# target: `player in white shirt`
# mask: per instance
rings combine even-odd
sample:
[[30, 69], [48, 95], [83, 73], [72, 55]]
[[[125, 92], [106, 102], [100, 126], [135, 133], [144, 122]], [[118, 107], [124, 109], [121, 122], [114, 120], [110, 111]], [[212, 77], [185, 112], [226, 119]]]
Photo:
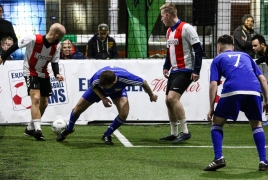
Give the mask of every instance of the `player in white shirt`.
[[[225, 167], [226, 163], [222, 153], [223, 133], [223, 127], [227, 120], [228, 119], [237, 120], [239, 111], [244, 112], [248, 120], [252, 130], [253, 137], [258, 153], [260, 162], [259, 163], [259, 170], [264, 171], [268, 170], [268, 166], [266, 158], [266, 139], [262, 124], [262, 104], [261, 91], [264, 97], [263, 106], [263, 110], [268, 111], [268, 87], [266, 79], [253, 59], [246, 53], [233, 51], [234, 48], [233, 43], [233, 38], [228, 35], [224, 35], [218, 38], [217, 46], [219, 55], [213, 59], [210, 70], [210, 87], [209, 91], [210, 99], [210, 109], [208, 113], [208, 120], [212, 122], [211, 135], [214, 151], [214, 160], [203, 170], [208, 171], [215, 171], [220, 168]], [[214, 108], [217, 91], [217, 87], [220, 83], [221, 77], [226, 77], [222, 90], [220, 99], [215, 109]]]
[[66, 33], [65, 27], [59, 23], [55, 23], [51, 25], [48, 33], [44, 36], [40, 35], [31, 35], [24, 38], [20, 40], [9, 48], [5, 53], [0, 56], [0, 65], [5, 63], [7, 57], [15, 51], [20, 48], [26, 47], [26, 52], [24, 60], [23, 68], [23, 72], [28, 89], [28, 95], [30, 96], [32, 104], [31, 105], [31, 113], [32, 119], [26, 128], [24, 134], [28, 136], [32, 136], [38, 140], [42, 140], [44, 136], [43, 136], [41, 128], [41, 118], [44, 113], [46, 108], [48, 104], [48, 96], [52, 95], [52, 90], [50, 82], [49, 74], [47, 71], [47, 66], [51, 61], [51, 64], [54, 74], [58, 81], [63, 81], [64, 77], [59, 74], [59, 65], [58, 65], [60, 53], [60, 41]]

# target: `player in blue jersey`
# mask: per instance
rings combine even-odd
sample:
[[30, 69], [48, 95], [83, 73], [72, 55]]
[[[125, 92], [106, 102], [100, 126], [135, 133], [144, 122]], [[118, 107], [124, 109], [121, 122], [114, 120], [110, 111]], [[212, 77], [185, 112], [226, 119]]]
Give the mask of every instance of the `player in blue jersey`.
[[[220, 168], [225, 167], [226, 163], [222, 153], [223, 127], [227, 120], [230, 119], [236, 121], [239, 111], [243, 111], [248, 119], [252, 130], [253, 136], [259, 156], [260, 161], [259, 166], [259, 170], [262, 171], [268, 170], [268, 167], [266, 157], [266, 139], [264, 131], [262, 127], [262, 99], [260, 93], [262, 92], [264, 97], [263, 106], [264, 111], [268, 112], [268, 88], [266, 79], [252, 58], [246, 53], [233, 51], [233, 38], [228, 35], [222, 35], [217, 42], [217, 47], [219, 55], [212, 62], [210, 70], [210, 86], [209, 90], [210, 102], [210, 109], [208, 113], [208, 121], [212, 121], [211, 136], [215, 155], [214, 160], [203, 170], [208, 171], [215, 171]], [[214, 111], [215, 100], [217, 92], [217, 88], [222, 77], [226, 78], [223, 87], [220, 99]]]
[[[154, 94], [149, 86], [145, 80], [133, 74], [122, 68], [117, 67], [107, 66], [97, 71], [89, 81], [90, 86], [80, 99], [75, 107], [72, 111], [70, 118], [68, 127], [62, 133], [57, 136], [56, 141], [63, 141], [68, 135], [74, 131], [74, 125], [76, 121], [83, 112], [90, 106], [96, 102], [102, 101], [103, 105], [106, 107], [111, 107], [113, 102], [114, 103], [119, 113], [102, 137], [103, 142], [108, 145], [113, 145], [111, 134], [117, 129], [125, 122], [129, 113], [129, 104], [127, 94], [125, 87], [128, 86], [142, 86], [149, 96], [151, 102], [156, 102], [158, 96]], [[112, 100], [108, 99], [109, 96]]]

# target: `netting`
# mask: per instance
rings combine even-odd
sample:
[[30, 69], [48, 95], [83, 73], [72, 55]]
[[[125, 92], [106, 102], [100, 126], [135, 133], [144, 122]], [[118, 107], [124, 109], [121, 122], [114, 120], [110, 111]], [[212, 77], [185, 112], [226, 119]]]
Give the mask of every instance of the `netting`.
[[[179, 19], [187, 22], [195, 26], [202, 44], [207, 58], [212, 58], [217, 54], [216, 43], [217, 37], [224, 34], [233, 34], [234, 29], [241, 25], [241, 18], [246, 14], [251, 14], [254, 18], [254, 29], [259, 33], [266, 36], [268, 29], [267, 24], [268, 4], [268, 0], [168, 0], [73, 0], [2, 0], [1, 3], [5, 10], [3, 18], [12, 22], [18, 39], [28, 34], [45, 34], [52, 23], [59, 22], [66, 26], [67, 33], [64, 38], [69, 38], [86, 56], [86, 45], [89, 40], [97, 30], [98, 25], [102, 23], [108, 24], [110, 29], [110, 36], [115, 38], [118, 48], [120, 58], [145, 58], [154, 57], [165, 58], [166, 44], [165, 36], [167, 28], [161, 21], [160, 12], [159, 8], [166, 2], [171, 2], [177, 6]], [[17, 50], [15, 59], [23, 59], [23, 52]]]

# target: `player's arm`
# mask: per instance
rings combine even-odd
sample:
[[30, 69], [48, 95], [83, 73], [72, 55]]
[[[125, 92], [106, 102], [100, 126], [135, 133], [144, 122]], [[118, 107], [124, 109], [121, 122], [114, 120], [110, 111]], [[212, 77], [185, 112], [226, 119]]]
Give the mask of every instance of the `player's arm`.
[[209, 95], [210, 109], [208, 115], [208, 121], [211, 121], [214, 114], [214, 107], [217, 93], [218, 83], [217, 81], [212, 81], [210, 82], [209, 91]]
[[59, 69], [59, 64], [58, 64], [60, 56], [60, 44], [58, 44], [57, 47], [56, 51], [53, 57], [52, 56], [51, 64], [54, 75], [57, 79], [59, 81], [63, 81], [64, 79], [64, 77], [60, 74]]
[[199, 42], [192, 45], [192, 46], [194, 50], [195, 54], [195, 61], [194, 66], [193, 73], [199, 75], [200, 73], [201, 68], [202, 64], [203, 49], [201, 43]]
[[143, 82], [142, 86], [146, 93], [149, 95], [151, 103], [152, 101], [156, 102], [157, 98], [158, 98], [158, 96], [154, 94], [153, 93], [151, 89], [146, 80], [143, 80]]
[[202, 64], [202, 60], [203, 52], [202, 46], [200, 42], [193, 44], [192, 46], [194, 50], [195, 54], [195, 60], [193, 72], [191, 76], [191, 80], [195, 81], [199, 80], [200, 76], [200, 74], [199, 76]]
[[19, 49], [18, 43], [13, 44], [7, 51], [5, 51], [0, 57], [0, 65], [3, 64], [3, 66], [5, 62], [8, 57], [14, 52], [18, 49]]
[[96, 86], [93, 88], [92, 89], [102, 101], [104, 106], [107, 107], [111, 107], [112, 105], [112, 101], [111, 103], [110, 99], [106, 98], [99, 90], [100, 89], [96, 88]]
[[267, 81], [263, 74], [259, 75], [258, 78], [259, 82], [260, 80], [262, 91], [264, 98], [263, 111], [265, 111], [267, 115], [268, 111], [268, 88]]
[[56, 63], [51, 63], [52, 68], [54, 75], [57, 79], [59, 81], [63, 81], [64, 79], [64, 77], [60, 75], [59, 70], [59, 66], [58, 62]]
[[171, 67], [170, 57], [169, 53], [169, 49], [167, 49], [167, 52], [165, 62], [163, 66], [163, 73], [164, 77], [168, 78], [169, 76], [169, 74], [168, 73]]

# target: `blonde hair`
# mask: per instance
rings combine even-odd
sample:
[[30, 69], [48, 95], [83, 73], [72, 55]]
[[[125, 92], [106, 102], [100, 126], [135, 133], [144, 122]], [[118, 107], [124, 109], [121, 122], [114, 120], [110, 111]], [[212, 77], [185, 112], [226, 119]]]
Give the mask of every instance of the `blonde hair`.
[[1, 40], [1, 45], [5, 44], [7, 39], [8, 40], [9, 40], [13, 42], [13, 39], [10, 37], [6, 37]]
[[177, 17], [177, 9], [175, 5], [171, 3], [167, 3], [163, 5], [160, 7], [161, 12], [163, 9], [164, 12], [169, 14], [173, 17]]

